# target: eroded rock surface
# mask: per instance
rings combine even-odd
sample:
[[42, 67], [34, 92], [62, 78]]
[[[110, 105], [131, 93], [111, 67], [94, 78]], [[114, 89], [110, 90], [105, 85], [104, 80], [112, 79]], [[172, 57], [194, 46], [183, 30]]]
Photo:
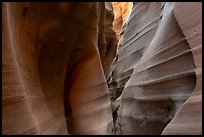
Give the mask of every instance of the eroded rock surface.
[[125, 25], [128, 20], [131, 13], [132, 8], [133, 4], [132, 2], [112, 2], [113, 7], [114, 11], [115, 18], [113, 22], [113, 28], [115, 31], [118, 39], [122, 40], [121, 37], [122, 37], [124, 33], [124, 29]]
[[98, 48], [103, 38], [103, 29], [100, 23], [105, 21], [105, 3], [68, 3], [70, 2], [62, 3], [57, 2], [55, 3], [3, 3], [3, 45], [2, 49], [3, 53], [2, 65], [3, 93], [3, 134], [95, 134], [111, 134], [112, 120], [111, 106], [108, 89], [101, 62]]
[[172, 120], [167, 126], [162, 133], [163, 134], [184, 134], [182, 135], [189, 134], [194, 135], [198, 134], [202, 134], [202, 7], [201, 3], [196, 3], [190, 2], [192, 3], [176, 3], [175, 7], [173, 10], [173, 12], [182, 31], [190, 47], [193, 54], [194, 63], [196, 68], [195, 67], [196, 79], [196, 84], [193, 92], [186, 102], [184, 104], [180, 110], [175, 116]]
[[[161, 134], [164, 128], [166, 128], [163, 134], [201, 134], [201, 114], [202, 116], [201, 109], [201, 86], [200, 82], [201, 76], [201, 71], [199, 71], [201, 67], [201, 38], [202, 34], [201, 30], [201, 10], [199, 6], [201, 7], [201, 3], [194, 4], [192, 3], [168, 3], [160, 3], [156, 2], [152, 3], [135, 2], [128, 22], [125, 28], [123, 39], [119, 42], [118, 49], [115, 60], [112, 64], [112, 73], [108, 79], [109, 91], [110, 91], [113, 103], [114, 113], [115, 134]], [[196, 17], [184, 17], [189, 15], [191, 10], [186, 13], [187, 9], [192, 8], [193, 13]], [[192, 115], [194, 122], [187, 122]], [[195, 15], [199, 13], [199, 17]], [[172, 123], [168, 124], [172, 119]], [[191, 132], [192, 129], [197, 129]], [[190, 108], [191, 106], [196, 108]], [[196, 34], [193, 33], [194, 30]]]
[[2, 33], [2, 118], [3, 134], [94, 134], [149, 134], [153, 135], [180, 134], [202, 134], [202, 57], [202, 20], [202, 3], [150, 2], [78, 2], [59, 2], [27, 3], [3, 2]]

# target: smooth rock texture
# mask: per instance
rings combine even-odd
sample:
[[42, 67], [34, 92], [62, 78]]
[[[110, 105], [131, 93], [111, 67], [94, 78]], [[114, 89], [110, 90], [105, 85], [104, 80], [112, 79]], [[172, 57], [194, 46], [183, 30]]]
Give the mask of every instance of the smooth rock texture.
[[112, 2], [114, 14], [115, 16], [113, 23], [113, 28], [115, 31], [118, 39], [122, 39], [121, 38], [124, 32], [124, 27], [126, 23], [128, 20], [129, 16], [130, 16], [133, 4], [132, 2]]
[[104, 73], [106, 77], [109, 75], [110, 71], [110, 69], [109, 69], [112, 62], [116, 55], [116, 53], [118, 41], [116, 34], [113, 28], [114, 15], [113, 11], [113, 7], [111, 2], [105, 2], [105, 18], [104, 29], [103, 34], [102, 32], [104, 38], [105, 38], [103, 42], [99, 45], [99, 49], [101, 61], [103, 66]]
[[[158, 135], [162, 133], [165, 134], [201, 134], [201, 102], [202, 102], [200, 93], [194, 91], [194, 88], [201, 89], [201, 84], [197, 81], [202, 81], [200, 67], [201, 65], [196, 65], [196, 64], [201, 64], [201, 56], [200, 49], [201, 49], [200, 38], [202, 35], [200, 25], [201, 11], [198, 7], [202, 5], [199, 3], [195, 6], [193, 3], [176, 3], [170, 2], [165, 3], [155, 2], [148, 3], [139, 2], [135, 2], [130, 16], [125, 29], [123, 39], [119, 41], [118, 50], [116, 54], [116, 57], [111, 67], [112, 71], [110, 76], [108, 78], [108, 83], [114, 111], [114, 130], [115, 134], [146, 134], [153, 134]], [[185, 12], [192, 7], [195, 10], [194, 15], [199, 14], [195, 19], [190, 13]], [[188, 37], [192, 36], [194, 25], [198, 25], [194, 39]], [[199, 48], [192, 49], [189, 39], [195, 43]], [[189, 22], [188, 26], [183, 22]], [[194, 118], [191, 120], [186, 120], [192, 117]], [[182, 30], [184, 26], [186, 30]], [[172, 119], [172, 123], [168, 124]], [[196, 120], [192, 124], [192, 120]], [[196, 13], [196, 6], [198, 10]], [[162, 132], [165, 127], [167, 128]], [[182, 20], [184, 18], [187, 20]], [[191, 108], [191, 106], [196, 108]]]
[[108, 89], [101, 62], [98, 48], [104, 38], [103, 35], [104, 28], [100, 26], [100, 22], [105, 22], [105, 3], [68, 3], [70, 2], [62, 3], [57, 2], [53, 3], [20, 3], [10, 2], [12, 3], [3, 2], [3, 26], [2, 67], [3, 91], [2, 95], [3, 109], [3, 116], [2, 120], [3, 130], [3, 134], [95, 134], [111, 134], [112, 120], [111, 106]]
[[202, 2], [187, 2], [85, 2], [15, 2], [2, 2], [2, 114], [2, 135], [9, 135], [92, 135], [96, 134], [105, 135], [109, 134], [118, 135], [186, 135], [202, 134], [202, 12]]
[[174, 135], [181, 134], [186, 135], [184, 134], [195, 135], [201, 135], [202, 133], [202, 3], [200, 2], [196, 3], [190, 2], [192, 3], [176, 3], [175, 7], [173, 10], [174, 15], [187, 41], [190, 47], [193, 54], [193, 57], [196, 69], [195, 68], [196, 78], [196, 83], [195, 88], [193, 92], [186, 102], [184, 104], [180, 110], [175, 116], [172, 120], [167, 126], [162, 133], [162, 134], [167, 135], [173, 134]]

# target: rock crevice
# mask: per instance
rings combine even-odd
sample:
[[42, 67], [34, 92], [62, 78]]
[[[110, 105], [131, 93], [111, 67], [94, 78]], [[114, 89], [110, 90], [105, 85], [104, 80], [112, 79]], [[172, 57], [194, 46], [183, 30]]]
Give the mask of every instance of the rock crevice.
[[81, 2], [29, 2], [2, 2], [2, 106], [2, 131], [4, 135], [46, 134], [81, 135], [106, 134], [119, 135], [150, 135], [183, 134], [202, 134], [202, 58], [202, 4], [192, 2], [188, 3], [172, 2]]

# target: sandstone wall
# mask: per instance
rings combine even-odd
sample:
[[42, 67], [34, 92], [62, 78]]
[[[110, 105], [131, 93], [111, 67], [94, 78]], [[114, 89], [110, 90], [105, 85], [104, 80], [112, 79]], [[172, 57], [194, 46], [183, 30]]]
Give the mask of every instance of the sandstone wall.
[[[201, 3], [194, 4], [190, 3], [160, 3], [156, 2], [152, 3], [135, 2], [130, 16], [125, 29], [123, 38], [119, 44], [115, 59], [111, 66], [112, 72], [108, 79], [109, 90], [111, 95], [111, 99], [113, 107], [114, 130], [115, 134], [161, 134], [164, 128], [167, 127], [162, 134], [201, 134], [201, 101], [201, 84], [199, 84], [201, 80], [201, 38], [202, 34], [201, 29]], [[194, 122], [187, 122], [190, 117], [192, 117], [192, 121], [195, 120]], [[195, 11], [191, 13], [195, 16], [189, 16], [191, 11]], [[172, 119], [172, 123], [168, 124]], [[188, 11], [191, 7], [193, 9]]]
[[131, 13], [132, 8], [133, 4], [132, 2], [112, 2], [114, 14], [115, 16], [113, 23], [113, 28], [115, 31], [118, 39], [122, 39], [121, 38], [124, 33], [125, 27], [125, 25], [128, 20]]
[[104, 29], [103, 32], [102, 32], [104, 40], [99, 44], [99, 48], [100, 56], [103, 67], [104, 73], [106, 77], [109, 75], [110, 71], [110, 69], [109, 69], [113, 60], [115, 57], [117, 48], [118, 40], [115, 32], [113, 28], [114, 15], [113, 11], [113, 7], [111, 2], [105, 2], [105, 12], [104, 19], [105, 17], [104, 27], [103, 25]]
[[193, 54], [194, 63], [196, 68], [195, 67], [196, 79], [196, 84], [193, 92], [186, 102], [184, 104], [180, 110], [175, 116], [173, 119], [167, 126], [162, 133], [163, 134], [168, 134], [168, 135], [172, 134], [176, 135], [177, 134], [181, 134], [186, 135], [184, 134], [198, 135], [202, 134], [202, 4], [198, 2], [199, 3], [195, 3], [191, 2], [192, 3], [176, 3], [175, 7], [173, 10], [173, 12], [182, 31], [190, 47]]
[[100, 43], [104, 39], [102, 34], [105, 29], [99, 25], [101, 22], [105, 22], [105, 3], [38, 3], [9, 3], [3, 3], [3, 26], [2, 67], [2, 79], [3, 91], [2, 95], [3, 109], [2, 107], [3, 115], [2, 121], [3, 129], [3, 134], [69, 134], [98, 134], [110, 134], [112, 118], [109, 95], [104, 74], [102, 67], [98, 48]]
[[104, 2], [78, 2], [47, 2], [27, 3], [3, 2], [2, 7], [2, 29], [2, 116], [3, 134], [94, 134], [146, 134], [156, 135], [177, 134], [202, 134], [202, 62], [202, 20], [202, 3], [150, 2]]

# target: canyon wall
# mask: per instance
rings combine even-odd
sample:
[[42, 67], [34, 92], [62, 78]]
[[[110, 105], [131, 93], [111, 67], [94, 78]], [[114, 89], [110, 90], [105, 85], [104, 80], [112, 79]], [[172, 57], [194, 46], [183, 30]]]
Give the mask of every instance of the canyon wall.
[[202, 47], [202, 3], [150, 2], [78, 2], [47, 2], [27, 3], [3, 2], [2, 9], [2, 78], [2, 125], [3, 134], [61, 134], [65, 135], [72, 134], [117, 134], [155, 135], [178, 134], [202, 134]]
[[[131, 14], [127, 23], [126, 24], [123, 39], [119, 41], [116, 57], [110, 68], [111, 72], [107, 80], [113, 106], [114, 134], [152, 134], [202, 134], [201, 117], [202, 114], [201, 109], [201, 91], [202, 87], [201, 82], [202, 81], [201, 74], [201, 38], [202, 34], [201, 23], [201, 3], [194, 4], [194, 3], [182, 3], [166, 2], [168, 3], [153, 2], [149, 3], [145, 2], [135, 2], [133, 6]], [[192, 14], [194, 16], [188, 16]]]
[[133, 4], [132, 2], [112, 2], [113, 8], [115, 10], [113, 10], [115, 17], [113, 23], [113, 28], [115, 31], [118, 39], [122, 39], [121, 38], [124, 32], [124, 28], [126, 23], [128, 20], [129, 16], [130, 16]]
[[104, 42], [101, 42], [103, 43], [99, 45], [99, 49], [101, 61], [102, 63], [105, 76], [107, 77], [109, 74], [110, 69], [109, 69], [112, 62], [116, 55], [116, 52], [118, 41], [116, 34], [113, 28], [113, 24], [114, 18], [115, 17], [113, 11], [113, 7], [111, 3], [112, 2], [105, 2], [105, 16], [104, 29], [102, 33], [103, 34]]
[[175, 116], [172, 120], [167, 126], [162, 133], [163, 134], [182, 134], [197, 135], [202, 134], [202, 4], [198, 2], [199, 3], [183, 3], [179, 2], [181, 3], [176, 3], [175, 7], [173, 10], [173, 12], [178, 23], [190, 47], [193, 54], [194, 63], [196, 68], [195, 67], [196, 79], [196, 84], [193, 92], [186, 102], [184, 104], [180, 110]]
[[3, 88], [2, 99], [3, 104], [2, 108], [3, 114], [2, 120], [3, 130], [3, 134], [95, 134], [111, 134], [112, 120], [111, 107], [108, 89], [101, 62], [98, 48], [104, 40], [103, 32], [105, 19], [105, 3], [57, 3], [23, 3], [7, 2], [3, 4], [3, 25], [2, 38], [3, 42], [2, 51], [2, 82]]

